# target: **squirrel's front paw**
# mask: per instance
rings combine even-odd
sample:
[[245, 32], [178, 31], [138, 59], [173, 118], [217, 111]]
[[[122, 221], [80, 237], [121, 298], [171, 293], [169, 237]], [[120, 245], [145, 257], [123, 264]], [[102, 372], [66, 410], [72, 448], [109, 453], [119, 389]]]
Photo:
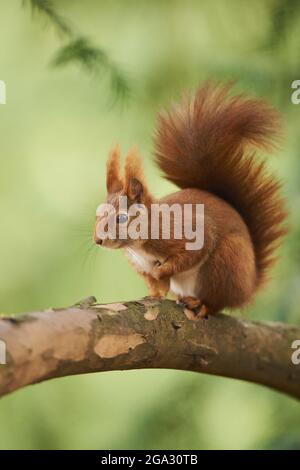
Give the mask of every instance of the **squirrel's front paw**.
[[154, 265], [153, 270], [152, 268], [151, 274], [156, 280], [160, 280], [164, 278], [169, 277], [170, 273], [169, 275], [168, 267], [166, 263], [161, 264], [161, 262], [157, 260]]
[[154, 266], [154, 267], [151, 272], [151, 275], [155, 278], [153, 279], [159, 280], [161, 279], [163, 274], [162, 269], [162, 267], [160, 266]]
[[156, 280], [160, 280], [164, 275], [164, 271], [163, 266], [159, 260], [156, 260], [152, 269], [151, 274]]

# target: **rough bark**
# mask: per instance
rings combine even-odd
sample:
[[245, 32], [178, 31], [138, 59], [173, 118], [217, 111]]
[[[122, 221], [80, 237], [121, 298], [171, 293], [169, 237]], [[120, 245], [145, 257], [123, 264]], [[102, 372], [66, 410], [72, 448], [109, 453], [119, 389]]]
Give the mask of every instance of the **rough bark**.
[[94, 372], [146, 368], [163, 368], [187, 370], [236, 378], [265, 385], [300, 399], [300, 365], [294, 365], [291, 360], [293, 342], [300, 339], [300, 328], [279, 323], [250, 322], [227, 315], [220, 314], [196, 321], [189, 318], [184, 310], [173, 301], [143, 299], [139, 301], [90, 306], [86, 303], [68, 308], [57, 309], [0, 318], [0, 339], [5, 342], [7, 350], [7, 365], [0, 365], [0, 396], [30, 384], [57, 377]]

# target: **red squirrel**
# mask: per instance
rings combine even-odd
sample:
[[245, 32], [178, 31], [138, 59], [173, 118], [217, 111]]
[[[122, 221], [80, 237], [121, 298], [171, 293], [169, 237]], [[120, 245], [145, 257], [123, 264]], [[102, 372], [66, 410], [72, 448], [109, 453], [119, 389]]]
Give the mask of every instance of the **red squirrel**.
[[250, 99], [243, 95], [231, 96], [230, 85], [215, 85], [208, 82], [201, 86], [193, 97], [185, 97], [182, 102], [166, 113], [159, 114], [157, 130], [154, 138], [156, 162], [167, 180], [178, 186], [180, 190], [158, 200], [153, 197], [143, 177], [141, 161], [136, 150], [130, 150], [125, 160], [124, 175], [120, 173], [120, 152], [117, 146], [111, 150], [107, 163], [107, 202], [115, 211], [97, 215], [95, 228], [100, 221], [107, 223], [113, 217], [117, 227], [127, 225], [135, 218], [120, 209], [120, 196], [127, 196], [129, 209], [135, 202], [146, 207], [150, 226], [152, 204], [204, 204], [204, 244], [199, 250], [186, 250], [186, 238], [178, 239], [174, 236], [174, 226], [169, 239], [163, 239], [160, 230], [158, 239], [124, 239], [117, 235], [114, 239], [105, 238], [94, 231], [94, 243], [111, 248], [123, 248], [134, 268], [143, 276], [148, 287], [150, 296], [163, 297], [170, 291], [175, 295], [180, 303], [196, 316], [201, 317], [218, 312], [225, 308], [233, 309], [245, 306], [252, 300], [254, 295], [266, 282], [270, 268], [275, 260], [274, 251], [286, 231], [284, 203], [280, 196], [280, 182], [266, 171], [264, 160], [255, 158], [253, 146], [268, 151], [274, 146], [273, 141], [279, 134], [280, 127], [278, 113], [262, 100]]

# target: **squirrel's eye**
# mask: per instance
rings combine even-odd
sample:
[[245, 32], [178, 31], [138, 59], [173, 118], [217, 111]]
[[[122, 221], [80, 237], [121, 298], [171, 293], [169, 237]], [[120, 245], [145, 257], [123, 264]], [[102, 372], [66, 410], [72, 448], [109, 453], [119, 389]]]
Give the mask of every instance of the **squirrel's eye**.
[[118, 214], [116, 218], [116, 222], [119, 224], [123, 224], [123, 223], [127, 222], [128, 218], [127, 214], [123, 213], [119, 213], [121, 214]]

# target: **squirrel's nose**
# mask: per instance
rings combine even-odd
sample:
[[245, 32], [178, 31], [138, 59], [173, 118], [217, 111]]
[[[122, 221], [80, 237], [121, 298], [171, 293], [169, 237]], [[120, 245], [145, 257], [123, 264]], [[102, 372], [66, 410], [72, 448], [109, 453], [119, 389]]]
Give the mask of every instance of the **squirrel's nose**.
[[94, 243], [98, 245], [102, 245], [103, 241], [103, 240], [97, 237], [96, 233], [94, 233], [94, 238], [93, 236], [94, 242]]

